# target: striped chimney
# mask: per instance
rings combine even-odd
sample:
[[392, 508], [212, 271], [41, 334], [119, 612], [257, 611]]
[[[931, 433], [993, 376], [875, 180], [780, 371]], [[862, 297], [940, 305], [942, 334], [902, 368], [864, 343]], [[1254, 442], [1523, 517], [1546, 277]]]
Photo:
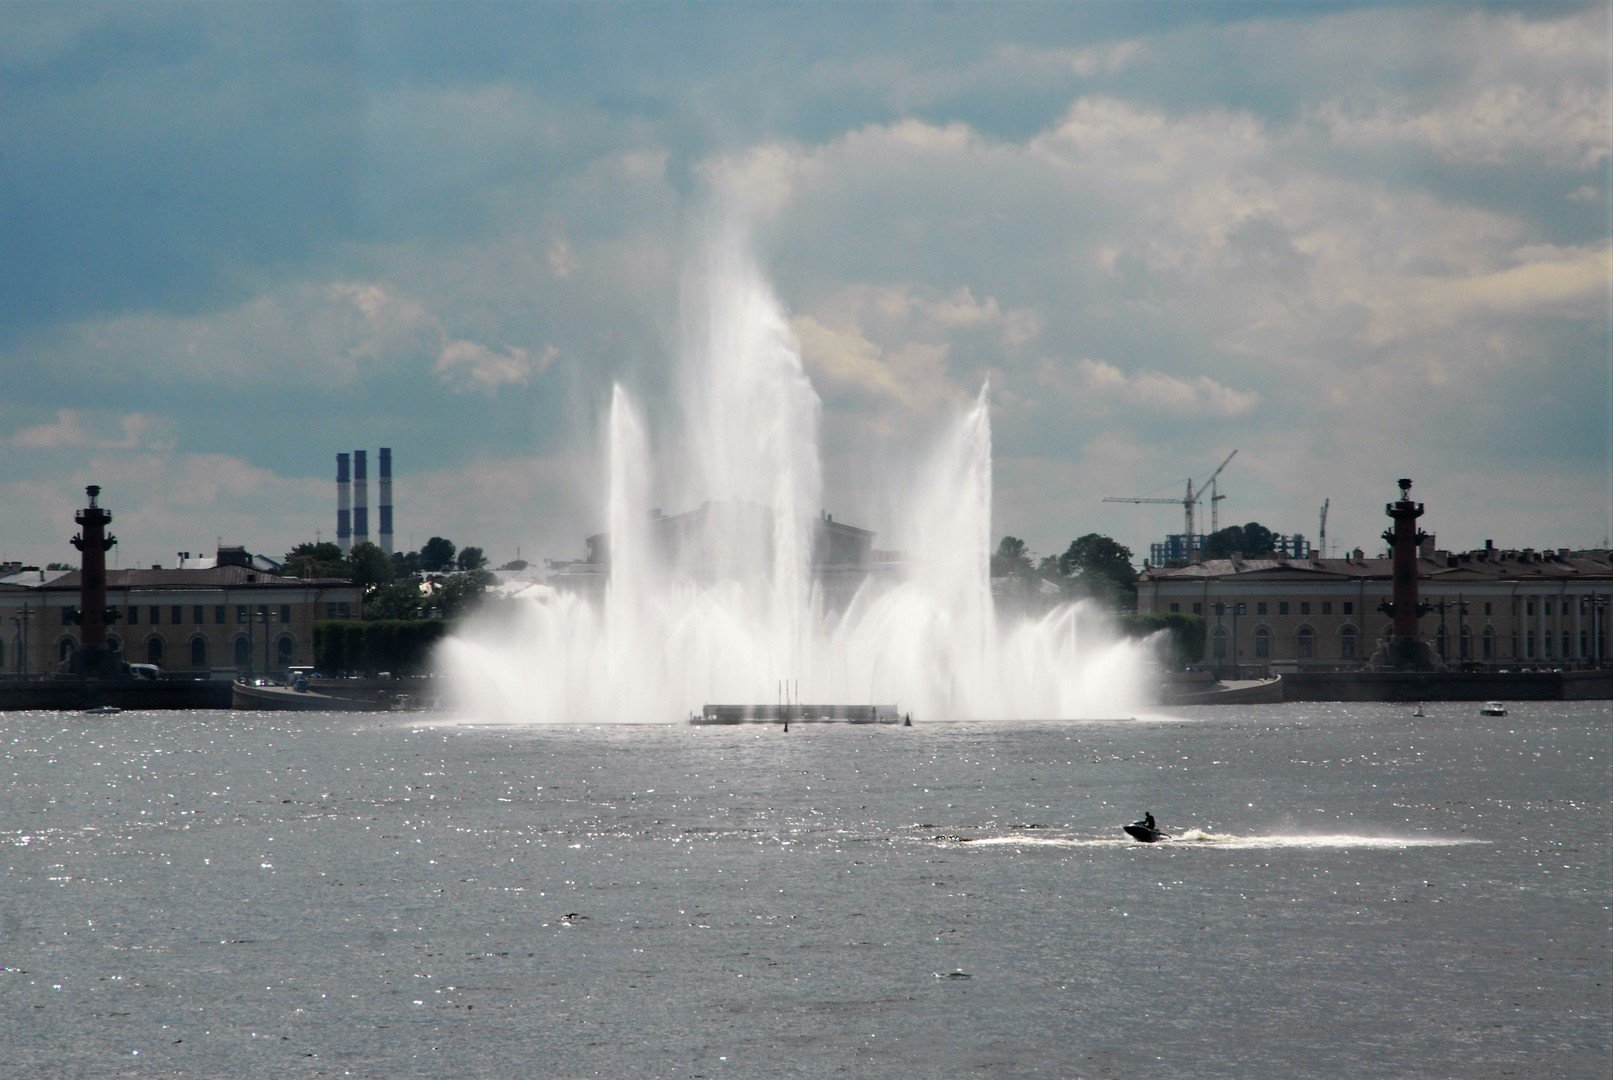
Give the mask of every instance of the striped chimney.
[[336, 456], [337, 468], [337, 543], [344, 556], [349, 552], [351, 545], [351, 524], [349, 454], [339, 452]]
[[367, 481], [367, 451], [356, 449], [353, 453], [354, 483], [353, 531], [353, 540], [355, 544], [369, 541]]
[[383, 552], [389, 556], [393, 553], [393, 518], [391, 448], [381, 447], [379, 451], [379, 542]]

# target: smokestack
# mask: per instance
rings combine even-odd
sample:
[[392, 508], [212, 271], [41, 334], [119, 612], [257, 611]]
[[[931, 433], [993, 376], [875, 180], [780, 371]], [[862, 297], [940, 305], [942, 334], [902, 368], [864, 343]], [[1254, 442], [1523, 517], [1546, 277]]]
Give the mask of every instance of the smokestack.
[[337, 469], [337, 544], [344, 555], [350, 551], [352, 530], [351, 525], [349, 454], [340, 452], [336, 455]]
[[383, 552], [389, 556], [393, 553], [393, 519], [391, 449], [382, 446], [379, 450], [379, 541]]
[[357, 449], [353, 452], [354, 486], [353, 527], [353, 540], [355, 544], [369, 541], [367, 483], [367, 451]]

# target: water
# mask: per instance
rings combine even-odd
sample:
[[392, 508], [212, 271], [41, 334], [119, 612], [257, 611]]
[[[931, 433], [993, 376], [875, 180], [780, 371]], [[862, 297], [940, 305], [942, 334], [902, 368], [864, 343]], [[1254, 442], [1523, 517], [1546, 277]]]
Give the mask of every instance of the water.
[[[389, 716], [249, 713], [0, 714], [6, 777], [0, 821], [0, 1072], [7, 1075], [720, 1077], [787, 1076], [1605, 1076], [1613, 1057], [1611, 722], [1607, 703], [1541, 703], [1482, 719], [1466, 704], [1435, 705], [1419, 720], [1404, 705], [1313, 705], [1175, 710], [1154, 719], [1086, 723], [1002, 722], [884, 727], [426, 726]], [[1117, 826], [1149, 810], [1184, 841], [1148, 846], [1122, 841]]]
[[[901, 568], [872, 578], [850, 600], [828, 595], [813, 573], [813, 535], [826, 508], [820, 453], [821, 403], [806, 374], [787, 316], [734, 232], [723, 232], [691, 286], [693, 303], [678, 367], [679, 400], [660, 417], [645, 416], [624, 386], [615, 387], [608, 419], [602, 506], [610, 548], [610, 581], [601, 599], [560, 589], [521, 601], [448, 640], [440, 656], [459, 706], [483, 718], [508, 722], [667, 722], [711, 703], [772, 704], [782, 699], [831, 704], [893, 704], [923, 719], [1117, 716], [1143, 699], [1148, 645], [1119, 639], [1101, 610], [1074, 603], [1037, 618], [1000, 619], [991, 594], [991, 430], [986, 393], [942, 421], [919, 460], [900, 467], [901, 446], [864, 464], [872, 485], [896, 492], [884, 508], [891, 529], [876, 542], [902, 551]], [[650, 511], [660, 505], [707, 514], [675, 553], [655, 540]]]

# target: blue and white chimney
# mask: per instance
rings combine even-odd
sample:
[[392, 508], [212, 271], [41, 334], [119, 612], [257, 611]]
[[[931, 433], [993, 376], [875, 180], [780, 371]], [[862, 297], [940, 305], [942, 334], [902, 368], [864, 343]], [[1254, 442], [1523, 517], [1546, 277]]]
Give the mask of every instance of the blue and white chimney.
[[381, 447], [379, 451], [379, 544], [384, 553], [389, 556], [393, 554], [393, 514], [391, 448]]
[[351, 519], [349, 453], [338, 453], [336, 457], [337, 471], [337, 544], [344, 555], [350, 551], [352, 538]]
[[367, 451], [357, 449], [353, 452], [354, 482], [353, 533], [353, 544], [369, 542], [367, 482]]

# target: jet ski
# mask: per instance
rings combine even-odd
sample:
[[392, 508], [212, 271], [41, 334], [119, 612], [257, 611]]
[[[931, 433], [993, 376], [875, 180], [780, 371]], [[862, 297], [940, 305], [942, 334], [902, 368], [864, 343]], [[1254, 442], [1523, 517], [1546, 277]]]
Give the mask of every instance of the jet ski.
[[1136, 840], [1143, 843], [1154, 843], [1171, 838], [1145, 819], [1140, 819], [1132, 823], [1121, 826], [1123, 831]]

